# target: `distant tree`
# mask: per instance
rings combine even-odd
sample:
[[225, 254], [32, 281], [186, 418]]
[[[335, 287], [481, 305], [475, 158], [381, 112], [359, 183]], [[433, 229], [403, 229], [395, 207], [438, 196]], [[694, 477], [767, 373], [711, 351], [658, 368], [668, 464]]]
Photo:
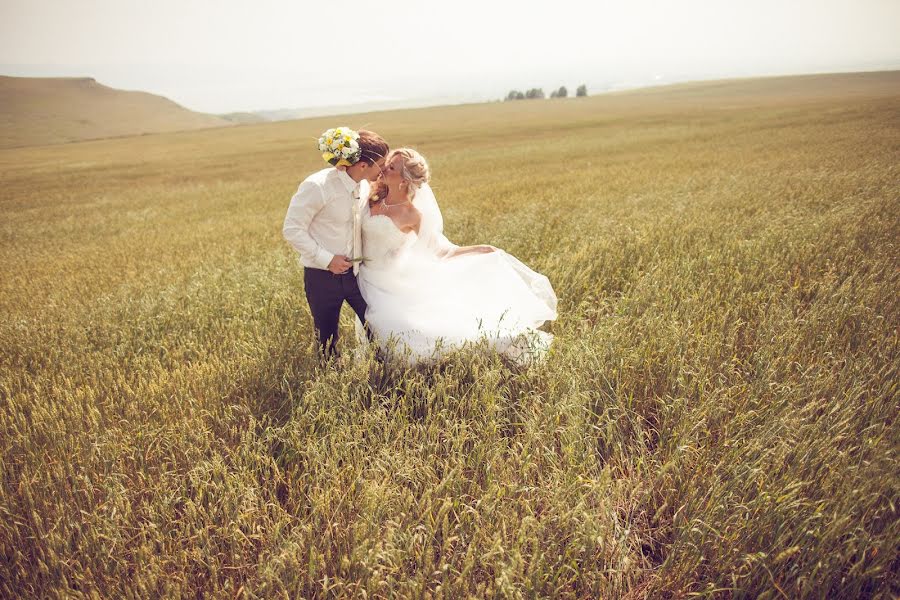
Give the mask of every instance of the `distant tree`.
[[[527, 99], [541, 99], [545, 98], [545, 94], [541, 88], [533, 88], [524, 93], [517, 90], [511, 90], [504, 99], [505, 101]], [[551, 94], [550, 98], [563, 97], [567, 94], [566, 88], [563, 85], [559, 90], [554, 90]]]
[[587, 89], [585, 84], [582, 84], [577, 88], [576, 93], [576, 97], [583, 97], [587, 96]]
[[565, 86], [561, 86], [556, 92], [556, 97], [562, 98], [566, 98], [568, 94], [567, 88]]

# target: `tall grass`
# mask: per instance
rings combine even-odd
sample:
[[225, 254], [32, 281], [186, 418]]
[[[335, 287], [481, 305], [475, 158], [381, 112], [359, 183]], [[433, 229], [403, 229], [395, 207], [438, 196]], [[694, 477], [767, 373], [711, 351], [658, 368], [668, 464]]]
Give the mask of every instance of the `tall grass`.
[[[523, 370], [490, 355], [463, 353], [429, 369], [389, 370], [369, 358], [323, 369], [317, 363], [299, 267], [280, 235], [280, 222], [296, 183], [318, 166], [310, 139], [332, 121], [319, 120], [1, 152], [0, 325], [0, 594], [9, 597], [581, 597], [890, 598], [899, 595], [898, 358], [900, 91], [895, 75], [887, 91], [818, 94], [754, 96], [752, 87], [727, 106], [707, 94], [679, 104], [677, 91], [629, 102], [602, 98], [407, 111], [358, 117], [397, 145], [414, 144], [430, 159], [449, 237], [460, 243], [492, 242], [549, 276], [561, 301], [555, 344], [546, 361]], [[353, 347], [349, 310], [342, 324], [344, 348]]]

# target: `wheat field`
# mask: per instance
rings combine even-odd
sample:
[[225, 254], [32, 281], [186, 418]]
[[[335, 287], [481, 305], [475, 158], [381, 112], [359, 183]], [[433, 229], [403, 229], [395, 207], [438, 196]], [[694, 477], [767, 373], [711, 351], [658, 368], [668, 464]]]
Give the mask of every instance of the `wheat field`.
[[[897, 425], [900, 306], [900, 72], [723, 82], [575, 99], [515, 102], [409, 110], [0, 151], [0, 308], [0, 596], [50, 598], [338, 598], [894, 598], [900, 595], [900, 432]], [[560, 301], [553, 348], [544, 362], [520, 369], [488, 354], [464, 351], [431, 368], [387, 369], [370, 357], [324, 368], [318, 365], [300, 267], [281, 235], [281, 221], [297, 184], [320, 165], [313, 138], [335, 124], [375, 129], [396, 146], [413, 146], [429, 159], [449, 238], [459, 244], [491, 243], [550, 277]], [[351, 311], [344, 309], [341, 345], [353, 349]]]

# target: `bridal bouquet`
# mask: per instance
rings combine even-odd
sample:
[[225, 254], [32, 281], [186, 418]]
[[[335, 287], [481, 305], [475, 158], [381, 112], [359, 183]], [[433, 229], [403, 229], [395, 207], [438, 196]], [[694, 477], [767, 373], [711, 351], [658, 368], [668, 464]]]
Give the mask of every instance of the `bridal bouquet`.
[[325, 131], [318, 140], [318, 147], [322, 154], [324, 160], [333, 166], [349, 166], [356, 163], [361, 158], [361, 151], [358, 141], [359, 136], [357, 132], [347, 127], [337, 127]]

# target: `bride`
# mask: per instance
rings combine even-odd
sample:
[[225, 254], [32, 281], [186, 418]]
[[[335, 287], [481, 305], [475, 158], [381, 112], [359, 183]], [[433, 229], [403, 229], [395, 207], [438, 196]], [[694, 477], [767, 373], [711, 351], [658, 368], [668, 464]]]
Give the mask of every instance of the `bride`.
[[432, 361], [469, 343], [484, 343], [516, 362], [525, 363], [543, 355], [549, 347], [553, 336], [537, 328], [556, 317], [557, 298], [547, 278], [533, 271], [512, 256], [499, 249], [486, 245], [458, 247], [443, 236], [443, 221], [437, 202], [429, 185], [430, 171], [425, 159], [415, 150], [402, 148], [389, 153], [385, 166], [361, 215], [363, 258], [358, 277], [359, 288], [368, 306], [365, 314], [371, 337], [387, 354], [413, 364]]

